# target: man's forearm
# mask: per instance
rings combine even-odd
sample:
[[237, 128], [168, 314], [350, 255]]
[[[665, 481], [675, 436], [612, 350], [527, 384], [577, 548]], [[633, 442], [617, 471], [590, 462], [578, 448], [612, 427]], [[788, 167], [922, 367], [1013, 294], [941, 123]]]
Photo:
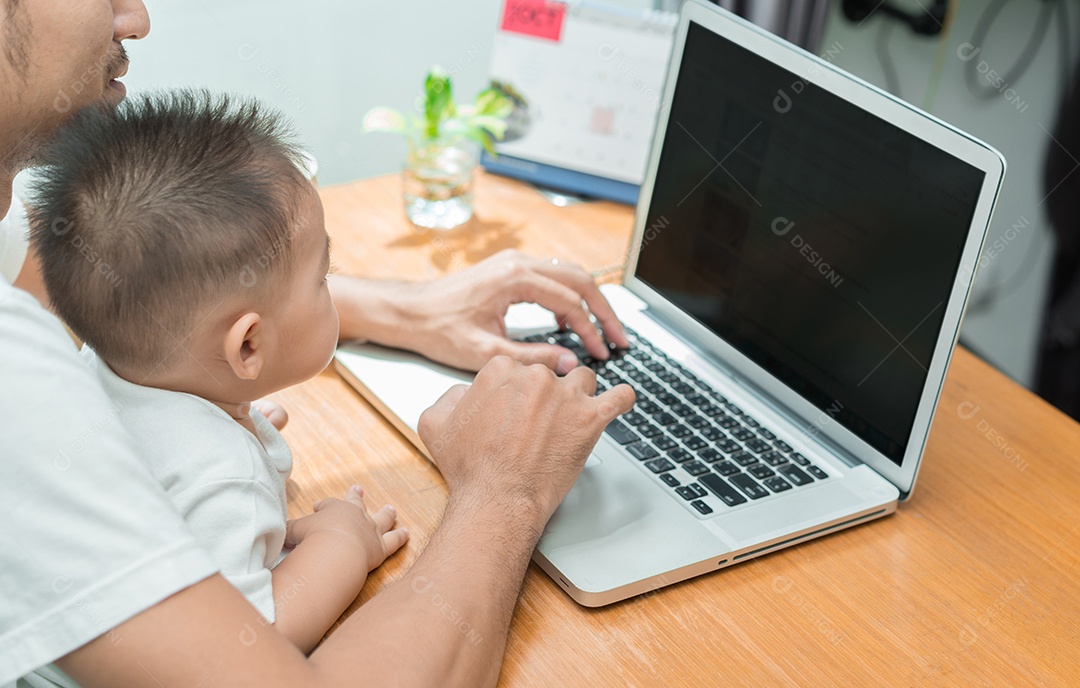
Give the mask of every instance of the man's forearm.
[[[501, 667], [509, 624], [530, 557], [543, 525], [532, 510], [502, 495], [450, 498], [442, 523], [421, 557], [406, 575], [361, 607], [311, 657], [326, 678], [343, 679], [348, 677], [337, 672], [362, 664], [365, 668], [365, 679], [372, 685], [425, 686], [490, 686], [496, 683]], [[368, 655], [368, 661], [356, 662], [358, 651]], [[352, 661], [342, 661], [343, 656], [353, 657]]]
[[333, 275], [330, 279], [330, 287], [333, 301], [338, 312], [340, 325], [340, 340], [361, 339], [391, 346], [401, 347], [409, 333], [407, 325], [408, 307], [401, 301], [409, 292], [410, 283], [399, 281], [363, 279], [346, 275]]

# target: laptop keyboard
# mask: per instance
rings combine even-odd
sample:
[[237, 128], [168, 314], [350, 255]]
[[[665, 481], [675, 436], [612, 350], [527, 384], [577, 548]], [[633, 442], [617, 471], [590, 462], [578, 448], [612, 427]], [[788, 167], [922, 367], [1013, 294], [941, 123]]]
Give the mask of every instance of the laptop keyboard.
[[597, 373], [598, 393], [625, 382], [638, 393], [635, 408], [611, 422], [605, 431], [691, 511], [703, 518], [780, 493], [802, 488], [826, 479], [830, 476], [773, 432], [628, 327], [631, 349], [613, 352], [608, 362], [590, 358], [575, 333], [555, 332], [526, 337], [523, 341], [552, 343], [566, 347]]

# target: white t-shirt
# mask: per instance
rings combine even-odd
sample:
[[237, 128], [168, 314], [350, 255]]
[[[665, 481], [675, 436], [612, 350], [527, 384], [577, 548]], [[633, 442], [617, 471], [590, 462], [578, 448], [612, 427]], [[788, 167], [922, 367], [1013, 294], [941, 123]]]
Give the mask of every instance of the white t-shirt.
[[23, 259], [10, 259], [13, 244], [25, 251], [24, 228], [5, 221], [0, 227], [5, 276], [0, 277], [0, 521], [0, 686], [7, 686], [26, 673], [76, 649], [169, 596], [215, 573], [217, 568], [192, 537], [167, 495], [139, 456], [94, 373], [85, 364], [61, 324], [30, 295], [11, 286], [6, 276], [11, 268], [17, 273]]
[[276, 619], [270, 570], [281, 558], [287, 519], [285, 484], [292, 467], [292, 455], [281, 434], [254, 408], [251, 414], [258, 438], [213, 403], [191, 394], [138, 385], [117, 376], [89, 347], [83, 347], [83, 357], [99, 377], [124, 427], [132, 434], [151, 471], [186, 522], [192, 534], [222, 573], [270, 623]]
[[12, 197], [10, 209], [6, 216], [0, 219], [0, 276], [6, 279], [8, 283], [14, 283], [24, 263], [28, 248], [28, 228], [25, 207], [18, 198]]

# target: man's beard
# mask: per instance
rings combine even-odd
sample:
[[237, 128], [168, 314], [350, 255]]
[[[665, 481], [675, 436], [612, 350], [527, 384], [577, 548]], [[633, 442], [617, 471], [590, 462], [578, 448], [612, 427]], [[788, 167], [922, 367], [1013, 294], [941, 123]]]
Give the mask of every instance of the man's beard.
[[[35, 166], [42, 151], [50, 142], [59, 127], [79, 111], [75, 110], [58, 122], [41, 120], [32, 130], [28, 132], [12, 151], [0, 163], [0, 168], [13, 174], [27, 168]], [[110, 54], [100, 75], [103, 83], [103, 95], [108, 96], [108, 81], [117, 76], [127, 64], [129, 59], [122, 44], [117, 43], [115, 50]], [[105, 97], [97, 101], [86, 104], [82, 108], [108, 106], [111, 102]]]
[[4, 21], [3, 39], [4, 43], [3, 52], [7, 61], [18, 76], [25, 81], [29, 68], [29, 45], [32, 34], [32, 24], [26, 11], [20, 8], [19, 0], [9, 0], [6, 4], [6, 17]]

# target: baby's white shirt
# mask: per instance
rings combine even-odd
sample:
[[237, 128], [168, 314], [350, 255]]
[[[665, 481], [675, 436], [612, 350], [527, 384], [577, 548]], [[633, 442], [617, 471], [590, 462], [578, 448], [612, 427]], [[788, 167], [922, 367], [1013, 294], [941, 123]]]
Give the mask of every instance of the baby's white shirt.
[[276, 620], [270, 569], [280, 560], [286, 531], [287, 513], [285, 483], [292, 469], [292, 455], [282, 436], [261, 413], [253, 409], [251, 415], [258, 438], [213, 403], [190, 394], [133, 384], [117, 376], [89, 347], [83, 347], [83, 355], [97, 373], [120, 418], [151, 469], [186, 522], [195, 539], [225, 576], [270, 623]]

